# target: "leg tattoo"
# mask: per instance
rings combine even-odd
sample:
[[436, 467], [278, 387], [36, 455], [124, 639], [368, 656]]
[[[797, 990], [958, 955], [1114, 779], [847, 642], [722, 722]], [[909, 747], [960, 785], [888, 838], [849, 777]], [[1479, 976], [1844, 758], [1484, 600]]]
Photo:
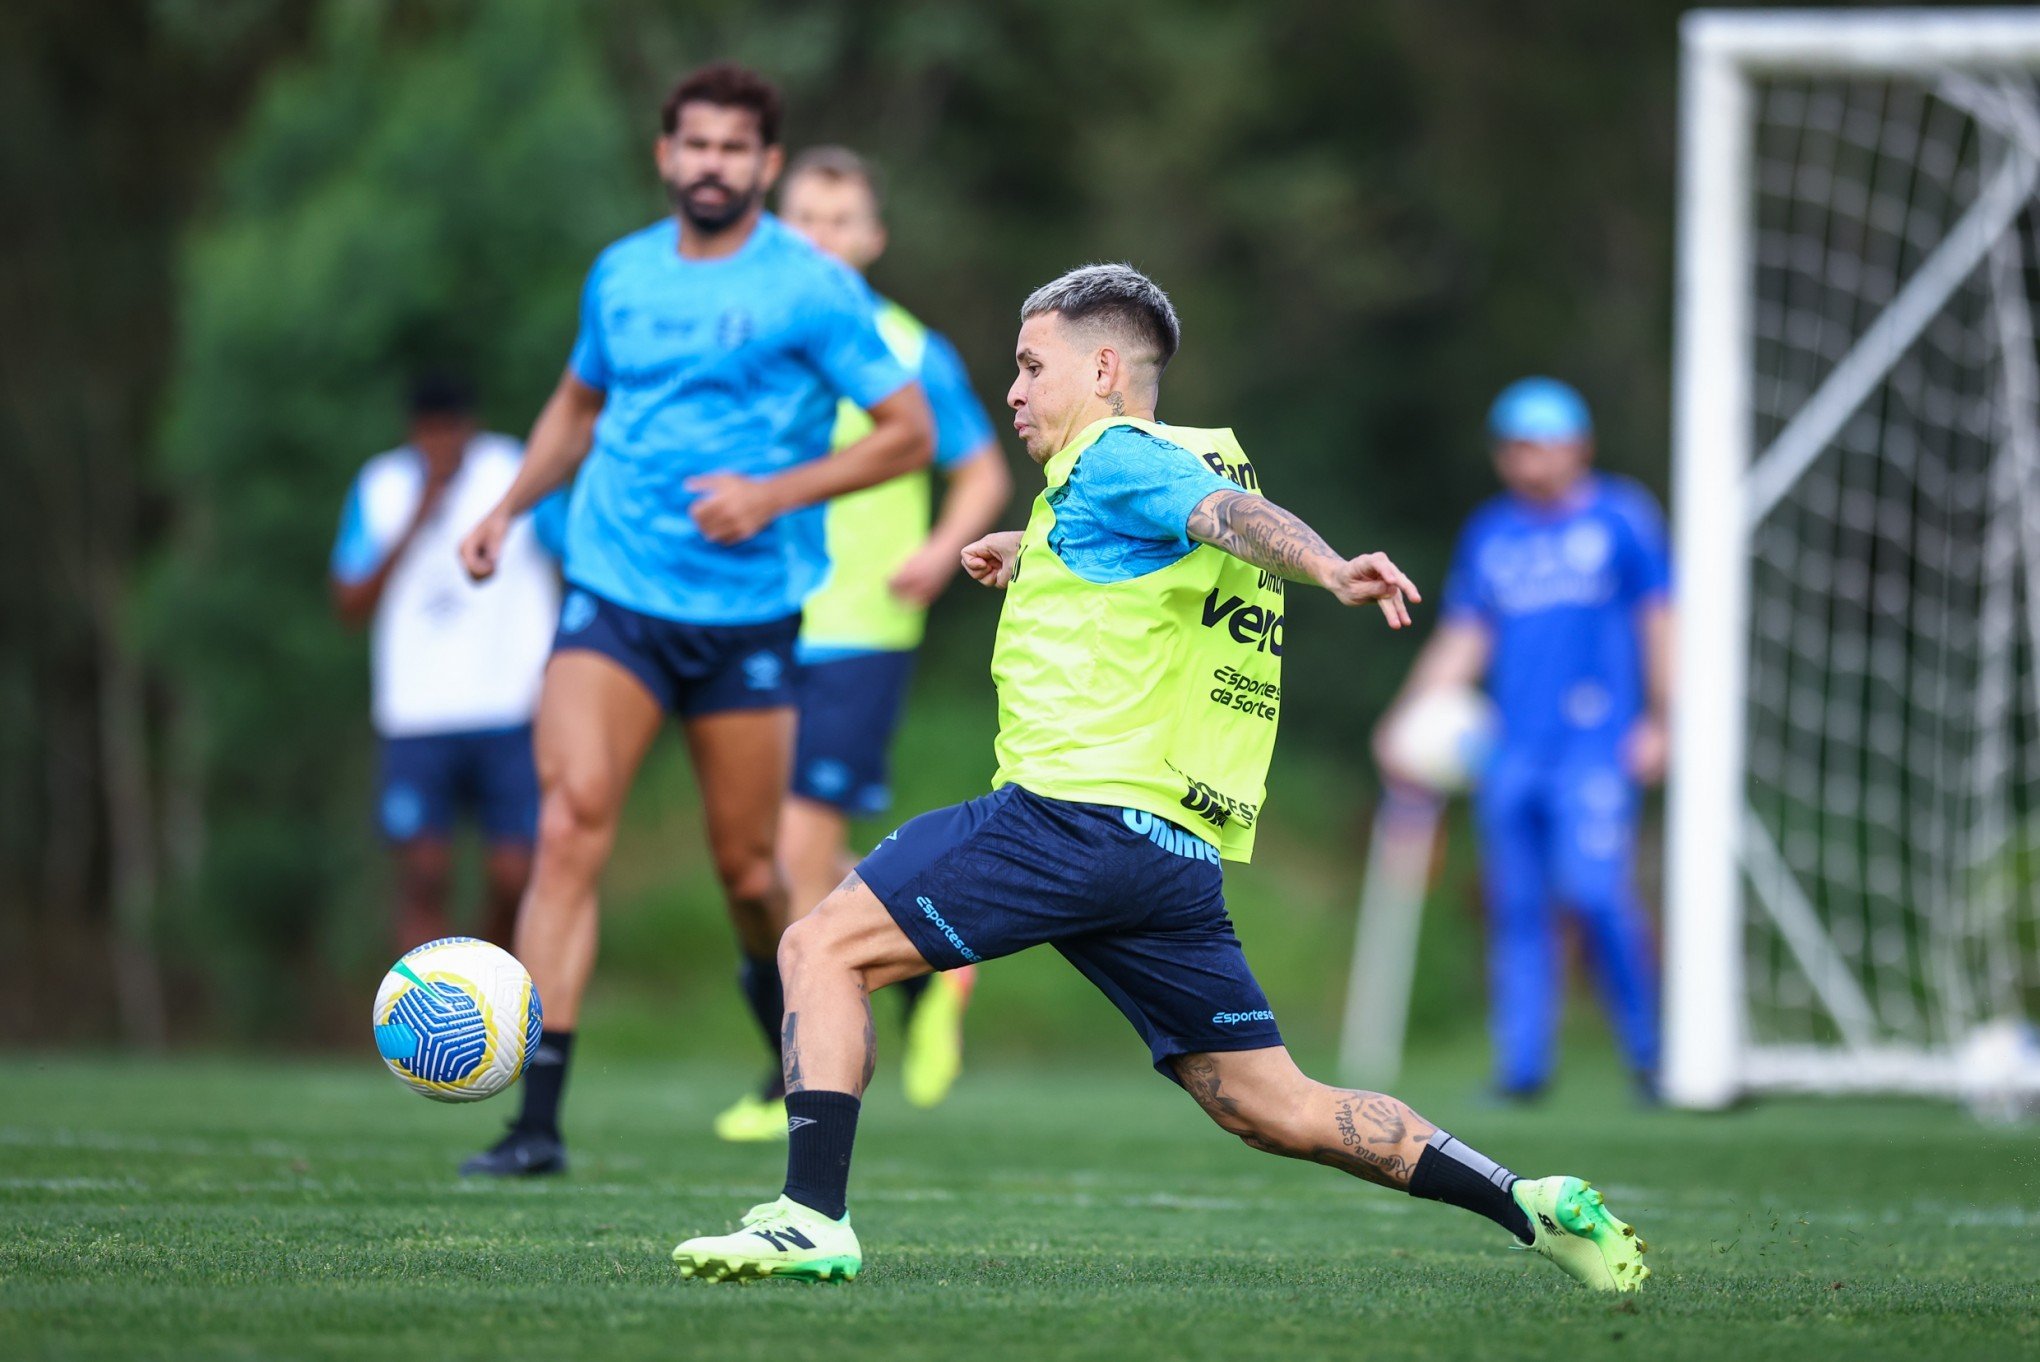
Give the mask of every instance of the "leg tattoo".
[[1333, 1100], [1333, 1121], [1339, 1140], [1339, 1147], [1317, 1146], [1302, 1157], [1345, 1171], [1362, 1179], [1398, 1189], [1407, 1188], [1416, 1160], [1402, 1151], [1413, 1140], [1419, 1146], [1428, 1139], [1433, 1129], [1403, 1103], [1381, 1094], [1331, 1089]]
[[863, 1012], [863, 1033], [862, 1037], [863, 1053], [859, 1094], [867, 1090], [874, 1073], [876, 1057], [876, 1041], [875, 1028], [868, 989], [861, 979], [858, 984], [859, 1001]]
[[789, 1011], [784, 1018], [781, 1035], [782, 1057], [782, 1073], [785, 1090], [789, 1093], [804, 1091], [806, 1087], [802, 1073], [798, 1034], [798, 1013]]
[[1255, 1149], [1287, 1157], [1317, 1162], [1371, 1182], [1398, 1189], [1407, 1188], [1423, 1146], [1435, 1129], [1406, 1105], [1387, 1095], [1310, 1084], [1305, 1098], [1287, 1120], [1245, 1111], [1236, 1097], [1224, 1091], [1217, 1063], [1206, 1056], [1193, 1055], [1177, 1058], [1172, 1065], [1182, 1085], [1219, 1126]]

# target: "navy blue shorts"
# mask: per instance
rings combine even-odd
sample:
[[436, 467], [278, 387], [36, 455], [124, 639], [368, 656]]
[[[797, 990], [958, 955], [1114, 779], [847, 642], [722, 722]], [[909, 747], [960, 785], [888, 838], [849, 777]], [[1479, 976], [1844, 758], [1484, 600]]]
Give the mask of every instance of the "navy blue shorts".
[[564, 599], [553, 651], [589, 650], [611, 658], [637, 678], [666, 711], [687, 719], [725, 711], [791, 706], [793, 702], [794, 647], [801, 619], [798, 615], [751, 625], [702, 625], [673, 621], [635, 611], [571, 585]]
[[856, 817], [880, 814], [890, 807], [889, 751], [911, 677], [914, 652], [905, 650], [867, 653], [802, 663], [797, 672], [798, 733], [792, 791]]
[[941, 971], [1010, 954], [1050, 943], [1118, 1007], [1148, 1044], [1155, 1067], [1174, 1078], [1167, 1062], [1174, 1055], [1268, 1048], [1282, 1043], [1267, 998], [1250, 970], [1225, 908], [1217, 848], [1144, 811], [1045, 799], [1013, 785], [978, 799], [916, 817], [888, 836], [857, 867], [858, 874], [930, 964]]
[[385, 837], [394, 842], [447, 838], [460, 814], [472, 812], [489, 842], [529, 844], [534, 840], [540, 800], [530, 724], [509, 728], [382, 739], [378, 796], [379, 823]]

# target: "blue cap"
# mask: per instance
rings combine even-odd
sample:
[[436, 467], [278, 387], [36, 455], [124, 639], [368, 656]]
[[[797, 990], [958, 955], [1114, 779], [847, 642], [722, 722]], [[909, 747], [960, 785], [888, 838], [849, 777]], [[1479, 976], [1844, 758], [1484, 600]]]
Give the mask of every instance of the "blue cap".
[[1545, 377], [1531, 377], [1518, 380], [1503, 390], [1490, 409], [1488, 421], [1490, 435], [1497, 441], [1515, 440], [1548, 442], [1569, 441], [1592, 436], [1592, 419], [1585, 401], [1576, 390], [1561, 381]]

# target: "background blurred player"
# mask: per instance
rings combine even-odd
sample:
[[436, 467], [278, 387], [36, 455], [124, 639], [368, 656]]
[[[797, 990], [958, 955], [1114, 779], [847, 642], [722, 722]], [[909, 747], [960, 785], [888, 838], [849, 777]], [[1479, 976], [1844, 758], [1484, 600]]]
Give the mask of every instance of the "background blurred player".
[[[901, 715], [927, 607], [957, 571], [962, 548], [993, 527], [1010, 497], [1011, 479], [987, 416], [952, 345], [900, 307], [880, 298], [876, 321], [889, 349], [923, 384], [935, 422], [934, 461], [947, 480], [940, 515], [930, 525], [930, 478], [920, 471], [830, 502], [826, 512], [829, 576], [804, 605], [796, 686], [800, 713], [792, 789], [781, 818], [779, 845], [794, 918], [814, 908], [850, 867], [849, 819], [883, 814], [890, 806], [889, 748]], [[815, 147], [794, 158], [783, 181], [779, 206], [784, 221], [831, 255], [863, 273], [887, 248], [880, 187], [868, 162], [845, 147]], [[906, 982], [900, 989], [909, 1014], [902, 1076], [907, 1097], [918, 1106], [933, 1106], [946, 1095], [960, 1068], [963, 1011], [972, 969], [966, 968]], [[777, 1139], [785, 1134], [783, 1091], [775, 1071], [761, 1096], [747, 1097], [718, 1117], [715, 1129], [727, 1139]], [[837, 411], [831, 448], [845, 448], [869, 430], [869, 417], [846, 401]]]
[[[516, 952], [531, 971], [544, 1005], [546, 1036], [524, 1080], [524, 1110], [501, 1142], [464, 1165], [466, 1172], [522, 1175], [564, 1168], [558, 1113], [579, 1005], [597, 953], [598, 877], [608, 859], [625, 795], [665, 713], [679, 715], [701, 789], [709, 846], [743, 956], [745, 997], [775, 1053], [782, 1008], [775, 951], [787, 907], [773, 846], [791, 763], [794, 728], [792, 673], [800, 604], [825, 571], [821, 502], [926, 464], [931, 424], [920, 388], [884, 346], [864, 284], [761, 208], [782, 161], [779, 94], [758, 74], [717, 64], [687, 75], [665, 99], [655, 158], [676, 214], [607, 248], [589, 275], [570, 364], [535, 426], [517, 483], [461, 547], [471, 573], [493, 572], [512, 517], [579, 471], [566, 530], [567, 593], [540, 706], [536, 740], [543, 797], [535, 874], [519, 918]], [[830, 418], [844, 397], [871, 413], [871, 433], [827, 459]]]
[[519, 518], [506, 536], [496, 579], [484, 587], [466, 578], [455, 551], [461, 532], [500, 500], [517, 475], [523, 449], [512, 437], [478, 432], [466, 384], [434, 376], [413, 385], [406, 444], [369, 459], [350, 489], [330, 564], [333, 603], [342, 620], [355, 627], [371, 622], [372, 717], [380, 742], [378, 809], [380, 829], [395, 850], [399, 892], [396, 930], [403, 950], [450, 933], [451, 838], [459, 815], [472, 812], [486, 842], [479, 934], [507, 947], [530, 871], [538, 804], [531, 724], [560, 597], [554, 545], [542, 545], [535, 518]]
[[873, 1071], [869, 992], [920, 973], [1051, 943], [1115, 1003], [1147, 1042], [1155, 1068], [1179, 1082], [1217, 1124], [1262, 1151], [1308, 1160], [1489, 1217], [1590, 1287], [1633, 1291], [1645, 1276], [1640, 1243], [1578, 1178], [1520, 1179], [1387, 1096], [1319, 1085], [1295, 1066], [1224, 908], [1219, 861], [1251, 856], [1280, 703], [1278, 630], [1286, 580], [1322, 586], [1344, 605], [1377, 604], [1392, 628], [1404, 627], [1416, 589], [1384, 555], [1340, 556], [1302, 520], [1268, 500], [1232, 433], [1155, 423], [1160, 374], [1178, 347], [1178, 317], [1161, 289], [1127, 265], [1079, 268], [1036, 291], [1024, 304], [1010, 403], [1019, 435], [1048, 480], [1023, 532], [992, 535], [964, 551], [973, 577], [1007, 591], [992, 663], [1001, 709], [993, 793], [910, 821], [881, 843], [821, 906], [787, 931], [780, 958], [787, 983], [785, 1058], [791, 1125], [787, 1183], [779, 1199], [752, 1209], [739, 1232], [684, 1241], [673, 1254], [685, 1273], [714, 1279], [855, 1277], [863, 1260], [845, 1208], [860, 1097]]
[[1387, 735], [1401, 705], [1432, 687], [1486, 685], [1499, 714], [1498, 746], [1474, 798], [1490, 917], [1489, 965], [1496, 1090], [1509, 1099], [1534, 1099], [1551, 1078], [1562, 992], [1557, 909], [1577, 920], [1620, 1046], [1645, 1095], [1654, 1093], [1659, 1054], [1656, 969], [1650, 931], [1635, 891], [1633, 862], [1642, 783], [1660, 780], [1666, 764], [1671, 631], [1668, 554], [1661, 512], [1647, 491], [1630, 481], [1592, 472], [1592, 424], [1586, 404], [1571, 387], [1550, 378], [1527, 378], [1502, 391], [1489, 415], [1496, 467], [1507, 490], [1475, 512], [1462, 534], [1444, 592], [1441, 622], [1376, 731], [1376, 757], [1390, 779], [1401, 779]]

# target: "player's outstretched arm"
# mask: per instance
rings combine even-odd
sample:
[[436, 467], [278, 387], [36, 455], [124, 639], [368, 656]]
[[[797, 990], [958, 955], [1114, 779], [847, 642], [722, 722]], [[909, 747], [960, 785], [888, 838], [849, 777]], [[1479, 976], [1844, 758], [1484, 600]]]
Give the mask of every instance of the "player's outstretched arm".
[[516, 516], [528, 511], [546, 496], [571, 480], [592, 446], [594, 427], [607, 399], [604, 391], [585, 384], [570, 371], [563, 374], [534, 425], [516, 479], [497, 506], [476, 525], [460, 545], [460, 557], [471, 578], [484, 580], [494, 573], [505, 537]]
[[1338, 554], [1302, 518], [1261, 496], [1230, 490], [1214, 492], [1198, 503], [1187, 524], [1188, 535], [1287, 580], [1318, 584], [1346, 605], [1376, 602], [1391, 628], [1402, 628], [1411, 622], [1406, 602], [1423, 600], [1415, 586], [1385, 554], [1374, 553], [1348, 559]]

